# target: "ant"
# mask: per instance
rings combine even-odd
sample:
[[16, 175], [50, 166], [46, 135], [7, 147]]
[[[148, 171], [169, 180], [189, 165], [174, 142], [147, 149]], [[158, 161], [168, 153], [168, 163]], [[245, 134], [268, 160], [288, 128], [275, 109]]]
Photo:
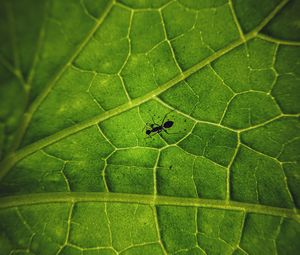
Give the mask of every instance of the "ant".
[[168, 120], [165, 122], [164, 122], [168, 114], [173, 111], [173, 110], [166, 114], [165, 115], [160, 125], [156, 123], [155, 122], [153, 118], [151, 116], [153, 123], [149, 125], [148, 124], [145, 126], [148, 126], [152, 129], [147, 129], [146, 132], [146, 136], [147, 134], [150, 138], [151, 137], [151, 133], [158, 134], [163, 131], [169, 134], [167, 130], [165, 129], [172, 127], [174, 123], [173, 121], [169, 120]]

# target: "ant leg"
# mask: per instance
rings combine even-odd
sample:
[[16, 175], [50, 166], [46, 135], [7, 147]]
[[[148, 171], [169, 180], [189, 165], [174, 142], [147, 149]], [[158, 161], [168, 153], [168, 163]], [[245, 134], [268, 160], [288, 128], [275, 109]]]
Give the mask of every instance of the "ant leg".
[[155, 124], [151, 124], [147, 122], [146, 121], [145, 125], [142, 130], [143, 131], [146, 129], [144, 128], [148, 128], [146, 127], [153, 129], [154, 125]]
[[145, 135], [147, 136], [143, 138], [145, 139], [151, 138], [151, 137], [150, 133], [149, 135]]
[[185, 134], [181, 132], [171, 133], [169, 132], [165, 129], [163, 129], [164, 132], [168, 134]]
[[152, 127], [152, 129], [154, 125], [160, 126], [158, 125], [160, 124], [157, 124], [154, 120], [153, 116], [151, 116], [148, 112], [149, 118], [150, 116], [152, 120], [152, 124], [149, 126], [153, 125]]
[[143, 131], [148, 127], [149, 128], [151, 126], [147, 123], [146, 122], [142, 130]]
[[175, 110], [176, 109], [172, 109], [172, 110], [165, 114], [165, 115], [161, 123], [161, 125], [163, 125], [166, 118], [168, 114], [169, 114]]
[[151, 136], [151, 134], [147, 135], [148, 136], [143, 139], [151, 138], [157, 134], [160, 134], [158, 132], [154, 132]]
[[153, 124], [154, 125], [160, 126], [158, 125], [160, 124], [157, 124], [152, 116], [151, 117]]

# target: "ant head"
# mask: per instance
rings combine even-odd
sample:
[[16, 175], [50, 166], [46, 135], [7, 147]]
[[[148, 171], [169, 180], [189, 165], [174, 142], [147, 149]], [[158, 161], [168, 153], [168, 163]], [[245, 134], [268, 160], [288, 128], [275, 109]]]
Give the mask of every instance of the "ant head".
[[151, 134], [151, 130], [146, 130], [146, 134], [149, 135]]

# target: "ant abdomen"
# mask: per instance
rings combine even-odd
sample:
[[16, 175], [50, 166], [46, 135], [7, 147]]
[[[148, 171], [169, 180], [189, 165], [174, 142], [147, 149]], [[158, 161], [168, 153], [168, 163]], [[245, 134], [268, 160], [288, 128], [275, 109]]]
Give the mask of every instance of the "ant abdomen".
[[164, 129], [165, 128], [169, 128], [173, 126], [174, 122], [169, 120], [167, 121], [163, 124]]

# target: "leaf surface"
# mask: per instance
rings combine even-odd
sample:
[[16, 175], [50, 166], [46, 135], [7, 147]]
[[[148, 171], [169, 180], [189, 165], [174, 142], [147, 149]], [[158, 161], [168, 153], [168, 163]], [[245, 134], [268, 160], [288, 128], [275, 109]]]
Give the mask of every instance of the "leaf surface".
[[[299, 1], [259, 0], [217, 0], [152, 0], [135, 1], [131, 0], [75, 0], [11, 1], [3, 0], [0, 4], [0, 57], [1, 84], [0, 89], [0, 215], [0, 254], [108, 255], [173, 254], [181, 255], [230, 254], [236, 255], [259, 254], [295, 254], [299, 251], [300, 221], [298, 209], [300, 205], [300, 125], [299, 121], [300, 101], [299, 77], [300, 35], [298, 11], [300, 7]], [[159, 134], [152, 132], [149, 139], [144, 131], [161, 125], [169, 119], [174, 125]]]

